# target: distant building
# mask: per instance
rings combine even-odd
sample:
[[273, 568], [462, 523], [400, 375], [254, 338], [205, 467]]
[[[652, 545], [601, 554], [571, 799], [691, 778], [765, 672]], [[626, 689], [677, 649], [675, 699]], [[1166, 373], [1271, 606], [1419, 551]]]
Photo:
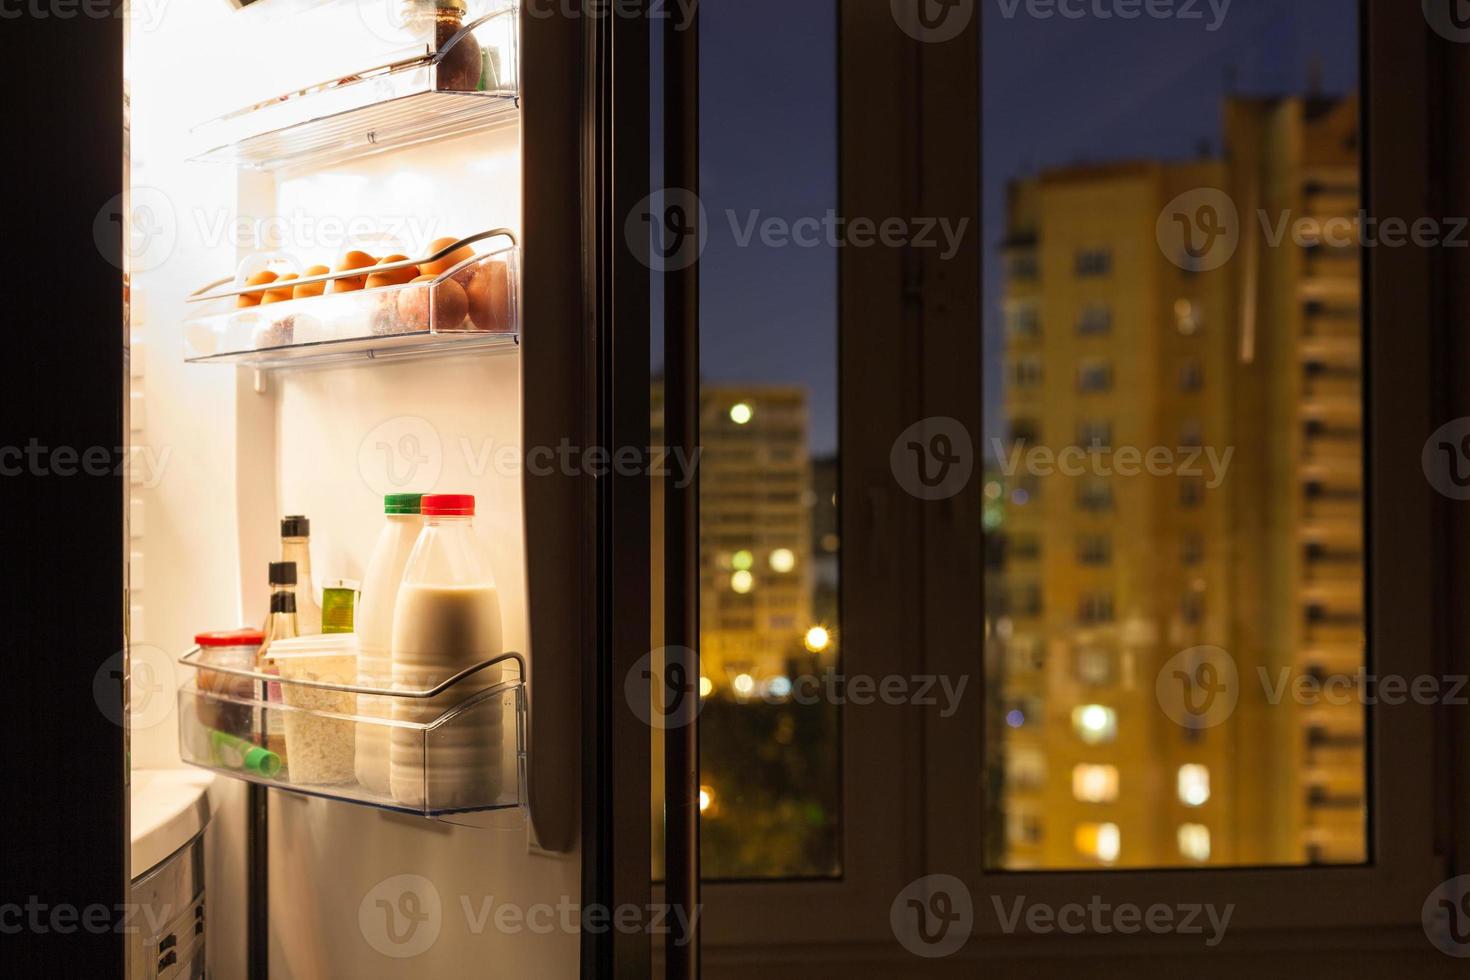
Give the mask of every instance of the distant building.
[[[1012, 185], [1005, 246], [1006, 420], [1004, 474], [987, 482], [986, 514], [1001, 585], [987, 591], [992, 680], [1004, 691], [999, 742], [990, 748], [1007, 829], [1002, 863], [1009, 867], [1150, 866], [1359, 861], [1364, 855], [1362, 711], [1265, 704], [1258, 672], [1353, 673], [1362, 665], [1361, 458], [1358, 250], [1268, 246], [1256, 214], [1323, 217], [1354, 214], [1358, 206], [1355, 100], [1232, 100], [1226, 105], [1226, 160], [1124, 163], [1057, 170]], [[1205, 644], [1229, 651], [1244, 683], [1237, 714], [1217, 728], [1182, 728], [1159, 708], [1154, 678], [1175, 653]], [[1239, 209], [1240, 241], [1235, 257], [1213, 272], [1182, 268], [1162, 251], [1155, 226], [1167, 203], [1200, 187], [1226, 190]], [[1168, 476], [1116, 474], [1125, 452], [1144, 455], [1166, 450], [1174, 471]], [[1041, 447], [1082, 460], [1082, 472], [1063, 473], [1025, 451]], [[1192, 458], [1200, 474], [1178, 472]]]

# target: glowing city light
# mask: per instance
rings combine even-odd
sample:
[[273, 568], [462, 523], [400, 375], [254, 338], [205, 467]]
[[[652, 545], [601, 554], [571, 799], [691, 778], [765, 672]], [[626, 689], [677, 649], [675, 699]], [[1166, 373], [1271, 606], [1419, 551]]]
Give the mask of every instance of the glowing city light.
[[736, 404], [730, 409], [729, 416], [732, 421], [738, 425], [747, 425], [753, 418], [753, 409], [749, 404], [741, 402]]
[[701, 676], [699, 686], [700, 697], [705, 698], [711, 695], [714, 689], [714, 683], [708, 676]]
[[1210, 773], [1208, 767], [1198, 764], [1186, 764], [1179, 768], [1177, 776], [1177, 792], [1179, 800], [1187, 806], [1196, 807], [1204, 805], [1211, 798]]
[[749, 674], [743, 673], [734, 678], [733, 687], [737, 694], [744, 696], [748, 696], [754, 691], [755, 685], [754, 679]]
[[714, 792], [712, 788], [707, 786], [701, 786], [699, 793], [699, 805], [701, 813], [707, 811], [714, 802]]
[[769, 557], [769, 564], [772, 570], [780, 574], [790, 573], [796, 566], [796, 556], [790, 549], [780, 548], [772, 552]]
[[754, 556], [752, 552], [748, 550], [742, 550], [735, 553], [732, 557], [731, 561], [732, 567], [738, 570], [747, 571], [753, 568], [754, 564]]
[[1112, 741], [1116, 737], [1117, 725], [1116, 711], [1103, 705], [1091, 704], [1077, 707], [1073, 710], [1072, 719], [1074, 728], [1079, 738], [1087, 744], [1099, 744]]
[[831, 641], [830, 631], [823, 626], [817, 625], [810, 628], [806, 633], [804, 639], [804, 644], [811, 653], [820, 653], [827, 649]]
[[754, 577], [750, 571], [741, 570], [734, 573], [731, 577], [731, 588], [738, 594], [747, 594], [753, 590], [755, 582]]

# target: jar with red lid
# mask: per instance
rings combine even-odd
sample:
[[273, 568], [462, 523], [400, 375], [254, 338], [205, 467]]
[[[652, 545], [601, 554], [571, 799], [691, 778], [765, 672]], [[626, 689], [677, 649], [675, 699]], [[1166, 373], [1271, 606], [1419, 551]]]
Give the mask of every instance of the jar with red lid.
[[[202, 695], [198, 700], [198, 719], [204, 727], [245, 739], [251, 739], [253, 707], [238, 702], [255, 700], [255, 682], [248, 678], [202, 669], [198, 673], [197, 686]], [[255, 671], [257, 654], [264, 640], [264, 635], [260, 629], [246, 628], [196, 634], [195, 641], [201, 650], [199, 663], [248, 671]]]

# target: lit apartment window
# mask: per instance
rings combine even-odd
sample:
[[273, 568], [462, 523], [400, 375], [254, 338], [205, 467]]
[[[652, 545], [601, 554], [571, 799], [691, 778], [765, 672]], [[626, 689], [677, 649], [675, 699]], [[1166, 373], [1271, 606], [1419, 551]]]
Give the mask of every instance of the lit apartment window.
[[1019, 388], [1034, 388], [1041, 384], [1043, 377], [1043, 368], [1039, 359], [1032, 357], [1024, 357], [1013, 361], [1011, 369], [1011, 380], [1014, 387]]
[[1110, 362], [1098, 360], [1087, 360], [1078, 365], [1077, 382], [1079, 392], [1086, 393], [1101, 393], [1110, 391], [1113, 386], [1113, 369]]
[[1014, 337], [1023, 338], [1036, 338], [1040, 336], [1040, 322], [1038, 310], [1033, 304], [1027, 303], [1017, 305], [1009, 309], [1006, 314], [1008, 332]]
[[1075, 272], [1078, 278], [1090, 278], [1105, 277], [1111, 274], [1112, 266], [1112, 259], [1111, 250], [1105, 247], [1079, 249], [1075, 257]]
[[1195, 393], [1202, 390], [1204, 382], [1204, 371], [1202, 363], [1196, 358], [1190, 358], [1183, 362], [1180, 369], [1180, 389], [1182, 393]]
[[1077, 678], [1081, 683], [1096, 687], [1108, 686], [1116, 681], [1116, 659], [1111, 651], [1105, 648], [1085, 645], [1074, 652], [1074, 671]]
[[1112, 485], [1106, 478], [1092, 476], [1081, 479], [1077, 486], [1077, 504], [1080, 509], [1091, 512], [1103, 512], [1112, 510], [1114, 502]]
[[1042, 610], [1042, 592], [1040, 586], [1034, 583], [1022, 583], [1014, 586], [1010, 592], [1009, 609], [1012, 614], [1021, 617], [1033, 618], [1039, 616]]
[[1186, 824], [1179, 827], [1177, 835], [1179, 851], [1182, 857], [1192, 861], [1201, 863], [1209, 861], [1211, 854], [1211, 835], [1208, 827], [1200, 824]]
[[1179, 333], [1184, 336], [1193, 336], [1199, 333], [1203, 327], [1203, 321], [1202, 312], [1196, 304], [1186, 299], [1176, 300], [1174, 307], [1175, 322]]
[[1097, 704], [1088, 704], [1075, 707], [1072, 713], [1072, 721], [1074, 730], [1080, 740], [1089, 745], [1107, 744], [1115, 740], [1117, 733], [1117, 718], [1115, 709]]
[[1108, 535], [1084, 535], [1078, 539], [1077, 548], [1077, 557], [1080, 564], [1090, 566], [1105, 566], [1110, 564], [1112, 558], [1111, 539]]
[[1116, 863], [1121, 851], [1121, 836], [1119, 827], [1112, 823], [1090, 823], [1078, 825], [1074, 834], [1074, 843], [1078, 853], [1106, 864]]
[[1044, 665], [1044, 647], [1039, 638], [1033, 635], [1016, 635], [1009, 640], [1006, 647], [1010, 671], [1015, 673], [1041, 670]]
[[1007, 812], [1007, 836], [1012, 843], [1018, 843], [1036, 845], [1042, 841], [1043, 835], [1043, 823], [1040, 817], [1032, 813], [1012, 809]]
[[1077, 445], [1085, 449], [1110, 449], [1112, 445], [1112, 427], [1111, 422], [1104, 420], [1084, 420], [1077, 425]]
[[1042, 751], [1032, 746], [1012, 749], [1008, 754], [1006, 778], [1011, 787], [1023, 790], [1038, 790], [1044, 786], [1046, 775], [1046, 758]]
[[1114, 605], [1112, 593], [1105, 591], [1084, 592], [1078, 599], [1078, 621], [1084, 625], [1094, 625], [1114, 622]]
[[1188, 807], [1199, 807], [1208, 802], [1211, 796], [1210, 772], [1207, 766], [1199, 764], [1187, 764], [1180, 767], [1177, 774], [1177, 793], [1179, 801]]
[[1080, 764], [1074, 767], [1072, 775], [1072, 791], [1077, 802], [1103, 804], [1116, 802], [1119, 794], [1119, 771], [1116, 766], [1101, 764]]
[[1106, 335], [1111, 332], [1112, 320], [1112, 312], [1110, 306], [1103, 304], [1090, 304], [1081, 311], [1077, 323], [1077, 333], [1082, 336], [1097, 336]]

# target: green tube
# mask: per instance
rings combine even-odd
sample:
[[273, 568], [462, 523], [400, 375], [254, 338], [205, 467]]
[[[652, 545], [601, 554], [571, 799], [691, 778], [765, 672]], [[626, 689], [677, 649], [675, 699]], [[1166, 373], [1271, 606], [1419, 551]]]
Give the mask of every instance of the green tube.
[[276, 776], [283, 766], [278, 755], [248, 741], [221, 731], [209, 729], [209, 734], [213, 760], [218, 765], [261, 775], [270, 778]]

